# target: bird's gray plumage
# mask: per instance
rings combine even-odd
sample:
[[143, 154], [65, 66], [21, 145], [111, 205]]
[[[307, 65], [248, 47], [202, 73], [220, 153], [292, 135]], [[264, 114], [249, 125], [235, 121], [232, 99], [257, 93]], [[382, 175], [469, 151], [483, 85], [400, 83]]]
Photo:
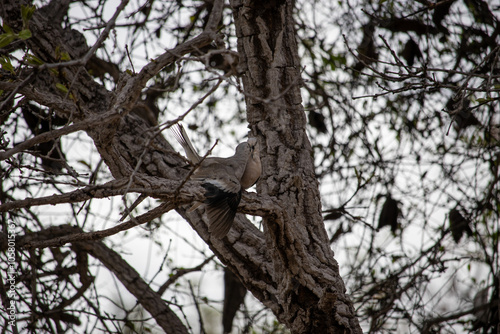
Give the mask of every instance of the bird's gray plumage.
[[[174, 136], [184, 149], [188, 158], [195, 166], [199, 164], [193, 174], [192, 179], [201, 181], [202, 185], [205, 189], [205, 203], [206, 213], [210, 223], [209, 228], [210, 233], [214, 236], [220, 238], [224, 237], [230, 229], [236, 213], [241, 197], [241, 191], [252, 186], [257, 181], [260, 176], [261, 170], [261, 165], [257, 140], [252, 138], [245, 142], [238, 145], [233, 156], [228, 158], [212, 157], [202, 159], [192, 144], [183, 127], [181, 125], [173, 129]], [[193, 208], [199, 207], [196, 204]]]

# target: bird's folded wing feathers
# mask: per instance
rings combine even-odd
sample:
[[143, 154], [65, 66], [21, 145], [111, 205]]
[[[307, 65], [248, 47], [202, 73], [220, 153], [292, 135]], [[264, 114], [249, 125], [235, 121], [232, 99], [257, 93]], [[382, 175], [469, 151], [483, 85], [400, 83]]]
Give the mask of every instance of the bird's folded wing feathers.
[[209, 231], [214, 237], [221, 238], [225, 236], [231, 227], [234, 220], [241, 197], [241, 185], [240, 181], [245, 169], [250, 150], [248, 144], [244, 143], [239, 145], [234, 156], [229, 158], [208, 158], [203, 161], [201, 165], [193, 174], [193, 178], [198, 180], [203, 181], [202, 186], [206, 189], [204, 202], [206, 209], [206, 213], [210, 222]]
[[[207, 180], [202, 185], [206, 190], [205, 195], [206, 213], [209, 220], [210, 221], [209, 230], [212, 235], [217, 238], [221, 238], [225, 236], [231, 227], [234, 220], [241, 197], [241, 188], [238, 181], [233, 179], [234, 180]], [[236, 188], [239, 190], [235, 192]]]
[[212, 160], [207, 161], [205, 160], [200, 168], [194, 173], [193, 178], [203, 181], [202, 185], [205, 189], [205, 199], [204, 203], [207, 217], [210, 223], [209, 228], [210, 234], [217, 238], [222, 238], [227, 234], [231, 227], [234, 220], [241, 197], [241, 186], [239, 181], [234, 174], [234, 169], [231, 173], [231, 168], [222, 161]]

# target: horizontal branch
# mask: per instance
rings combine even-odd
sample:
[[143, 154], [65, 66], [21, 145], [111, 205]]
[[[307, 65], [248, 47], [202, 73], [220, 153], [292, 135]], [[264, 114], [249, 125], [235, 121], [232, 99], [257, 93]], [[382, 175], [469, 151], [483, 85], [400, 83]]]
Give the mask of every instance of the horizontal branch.
[[[196, 201], [203, 201], [205, 190], [198, 181], [174, 181], [166, 179], [141, 175], [136, 175], [132, 183], [132, 187], [128, 187], [129, 179], [114, 180], [102, 185], [89, 186], [66, 193], [36, 198], [29, 198], [22, 200], [4, 203], [0, 205], [0, 212], [3, 212], [35, 206], [82, 202], [94, 198], [104, 198], [131, 193], [139, 193], [160, 199], [165, 202], [150, 211], [115, 226], [104, 230], [69, 234], [50, 239], [37, 240], [35, 235], [25, 240], [19, 244], [25, 248], [35, 248], [58, 247], [68, 243], [92, 240], [99, 240], [148, 222], [171, 210]], [[255, 193], [244, 192], [238, 211], [251, 215], [279, 217], [281, 212], [277, 203], [271, 198], [263, 198]]]
[[[131, 219], [125, 222], [104, 230], [89, 232], [82, 232], [61, 236], [47, 240], [42, 240], [38, 241], [34, 236], [25, 239], [18, 244], [25, 249], [36, 248], [59, 247], [65, 244], [84, 241], [93, 241], [101, 239], [149, 222], [159, 217], [165, 213], [176, 208], [178, 203], [168, 203], [163, 203], [155, 208], [137, 217]], [[257, 213], [264, 214], [278, 213], [277, 207], [273, 206], [271, 201], [259, 201], [257, 194], [245, 194], [244, 198], [248, 201], [241, 206], [243, 212], [255, 214]]]
[[122, 116], [116, 113], [115, 114], [105, 113], [90, 118], [86, 120], [69, 125], [59, 129], [49, 131], [35, 136], [21, 143], [6, 151], [0, 152], [0, 160], [5, 160], [16, 154], [32, 147], [38, 144], [50, 141], [59, 138], [64, 135], [87, 129], [97, 124], [101, 125], [104, 123], [110, 122]]
[[59, 247], [65, 245], [63, 244], [93, 240], [91, 241], [99, 240], [104, 238], [135, 227], [142, 224], [147, 223], [154, 219], [175, 208], [172, 203], [162, 203], [162, 204], [140, 216], [133, 218], [128, 221], [107, 229], [93, 232], [84, 232], [66, 235], [47, 240], [37, 241], [36, 239], [26, 240], [22, 243], [20, 243], [20, 246], [27, 249], [34, 248]]
[[[127, 187], [129, 179], [120, 179], [114, 180], [102, 185], [93, 185], [78, 189], [67, 193], [35, 198], [28, 198], [21, 200], [4, 203], [0, 205], [0, 212], [5, 212], [16, 209], [20, 209], [34, 206], [64, 204], [65, 203], [76, 203], [85, 201], [95, 198], [105, 198], [113, 196], [124, 195], [128, 193], [139, 193], [158, 198], [167, 199], [173, 199], [177, 205], [189, 203], [195, 200], [202, 200], [203, 189], [198, 182], [188, 182], [183, 188], [181, 193], [178, 188], [182, 185], [182, 181], [161, 180], [161, 186], [157, 185], [154, 189], [150, 187]], [[151, 180], [152, 183], [159, 180]]]
[[94, 185], [78, 189], [68, 193], [35, 198], [25, 198], [27, 199], [7, 202], [0, 205], [0, 212], [7, 212], [13, 210], [35, 206], [48, 205], [53, 205], [67, 203], [73, 203], [82, 202], [94, 198], [104, 198], [119, 195], [123, 195], [126, 190], [122, 187], [126, 184], [124, 180], [115, 180], [102, 185]]
[[[60, 96], [53, 93], [47, 89], [43, 89], [38, 85], [35, 90], [34, 87], [30, 85], [26, 85], [27, 79], [33, 78], [31, 73], [22, 81], [6, 82], [8, 81], [0, 81], [0, 89], [4, 91], [14, 93], [14, 95], [18, 93], [24, 96], [28, 99], [36, 102], [49, 108], [51, 108], [64, 113], [68, 115], [72, 114], [74, 115], [78, 114], [78, 109], [72, 100], [63, 98]], [[6, 99], [10, 99], [10, 96]], [[4, 105], [3, 103], [0, 107]]]

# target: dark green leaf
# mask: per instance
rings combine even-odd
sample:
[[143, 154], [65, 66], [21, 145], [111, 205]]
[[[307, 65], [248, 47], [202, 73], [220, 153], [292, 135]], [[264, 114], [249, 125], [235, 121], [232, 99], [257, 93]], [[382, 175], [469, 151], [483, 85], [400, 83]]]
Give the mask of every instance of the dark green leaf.
[[28, 29], [23, 29], [25, 30], [21, 30], [18, 35], [20, 39], [25, 40], [32, 37], [31, 31]]

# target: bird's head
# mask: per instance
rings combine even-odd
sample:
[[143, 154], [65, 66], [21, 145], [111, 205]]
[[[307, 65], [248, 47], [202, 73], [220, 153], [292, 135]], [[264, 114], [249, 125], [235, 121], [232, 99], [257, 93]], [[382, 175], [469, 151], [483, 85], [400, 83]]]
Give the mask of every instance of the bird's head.
[[247, 142], [247, 145], [248, 143], [250, 150], [252, 158], [254, 155], [259, 156], [259, 145], [256, 138], [249, 138]]

